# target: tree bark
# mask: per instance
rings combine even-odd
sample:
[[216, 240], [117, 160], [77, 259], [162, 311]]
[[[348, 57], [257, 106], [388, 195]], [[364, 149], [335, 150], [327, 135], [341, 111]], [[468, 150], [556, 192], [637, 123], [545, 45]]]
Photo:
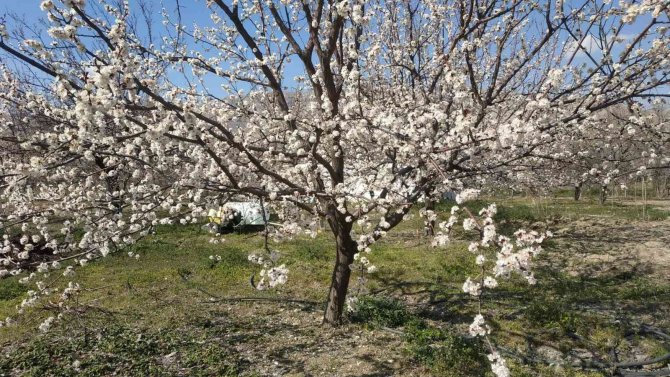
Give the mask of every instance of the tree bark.
[[574, 194], [574, 199], [575, 201], [579, 201], [581, 197], [581, 195], [582, 183], [580, 183], [575, 185]]
[[[434, 236], [435, 221], [433, 220], [429, 220], [428, 218], [428, 214], [426, 214], [425, 229], [425, 235], [428, 236]], [[435, 209], [435, 201], [427, 195], [426, 196], [426, 201], [425, 208], [427, 212], [430, 211], [434, 211]]]
[[600, 197], [600, 204], [603, 205], [605, 204], [607, 198], [608, 192], [608, 190], [607, 185], [603, 185], [601, 186]]
[[347, 292], [349, 285], [351, 274], [350, 266], [354, 261], [354, 256], [357, 251], [357, 244], [351, 237], [351, 223], [347, 223], [344, 216], [338, 212], [333, 214], [331, 211], [328, 221], [336, 240], [336, 260], [331, 279], [331, 284], [329, 292], [327, 305], [324, 314], [323, 323], [335, 326], [341, 324], [342, 320]]
[[[119, 183], [118, 178], [115, 174], [114, 176], [106, 176], [105, 178], [106, 188], [108, 192], [109, 196], [109, 201], [112, 205], [114, 209], [115, 214], [122, 214], [122, 203], [121, 199], [117, 194], [121, 189]], [[105, 163], [103, 158], [99, 156], [95, 156], [95, 162], [98, 167], [106, 173], [110, 172], [110, 169]]]

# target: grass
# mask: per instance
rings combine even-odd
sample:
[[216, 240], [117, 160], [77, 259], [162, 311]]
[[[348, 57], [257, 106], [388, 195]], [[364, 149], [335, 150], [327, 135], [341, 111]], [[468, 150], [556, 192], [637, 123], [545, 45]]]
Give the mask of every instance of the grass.
[[364, 296], [355, 303], [350, 316], [350, 320], [355, 323], [360, 323], [374, 328], [387, 327], [394, 328], [402, 326], [414, 320], [415, 316], [411, 313], [401, 301], [391, 298], [384, 297]]
[[568, 198], [537, 198], [531, 199], [520, 198], [516, 199], [509, 199], [502, 201], [504, 210], [503, 216], [513, 219], [521, 219], [538, 221], [560, 217], [572, 220], [582, 218], [606, 218], [620, 220], [648, 220], [655, 221], [667, 219], [669, 215], [668, 211], [648, 205], [644, 206], [640, 203], [625, 203], [610, 201], [603, 205], [592, 199], [583, 199], [578, 201]]
[[18, 298], [24, 295], [28, 289], [23, 285], [18, 282], [17, 279], [8, 279], [0, 285], [0, 301], [10, 301]]
[[405, 335], [408, 355], [414, 359], [429, 366], [432, 374], [445, 377], [492, 376], [486, 355], [487, 351], [479, 339], [468, 338], [454, 333], [454, 331], [445, 330], [426, 325], [424, 322], [414, 321], [407, 327]]
[[188, 332], [181, 332], [174, 329], [163, 330], [149, 329], [139, 329], [116, 323], [109, 323], [96, 329], [94, 333], [87, 334], [75, 327], [74, 335], [53, 337], [39, 336], [31, 342], [21, 346], [8, 357], [0, 359], [0, 375], [9, 374], [14, 370], [21, 370], [24, 376], [85, 376], [118, 375], [137, 376], [141, 375], [162, 376], [174, 376], [187, 374], [191, 376], [238, 376], [240, 360], [228, 346], [211, 340], [214, 336], [206, 329], [191, 327]]
[[[332, 270], [333, 241], [327, 233], [273, 245], [290, 271], [289, 283], [278, 291], [254, 291], [247, 281], [258, 270], [246, 260], [249, 253], [262, 249], [262, 239], [252, 234], [229, 234], [223, 244], [209, 244], [211, 235], [197, 226], [158, 226], [157, 233], [126, 250], [140, 255], [139, 261], [120, 253], [79, 268], [75, 279], [84, 289], [77, 302], [82, 311], [58, 323], [49, 335], [36, 335], [36, 327], [54, 311], [43, 307], [29, 308], [16, 326], [0, 328], [0, 343], [9, 357], [0, 358], [0, 375], [21, 371], [26, 375], [73, 375], [76, 361], [81, 375], [108, 375], [115, 369], [119, 375], [233, 375], [254, 373], [254, 368], [236, 351], [235, 342], [248, 342], [246, 338], [223, 339], [235, 331], [248, 332], [267, 318], [245, 318], [243, 327], [211, 302], [222, 298], [297, 299], [314, 303], [299, 310], [320, 311]], [[367, 285], [373, 295], [360, 301], [360, 310], [351, 317], [353, 327], [374, 332], [386, 327], [402, 330], [407, 362], [436, 376], [484, 376], [488, 369], [481, 343], [465, 337], [467, 325], [475, 312], [475, 304], [460, 292], [464, 278], [478, 274], [473, 255], [466, 250], [471, 235], [456, 230], [456, 240], [444, 249], [431, 248], [427, 239], [416, 235], [423, 222], [416, 214], [375, 245], [369, 259], [380, 268]], [[493, 309], [491, 320], [496, 343], [519, 354], [529, 353], [537, 344], [550, 343], [565, 351], [586, 346], [574, 336], [585, 338], [596, 351], [608, 356], [613, 344], [629, 342], [629, 328], [615, 318], [649, 318], [670, 308], [670, 285], [653, 280], [642, 272], [629, 271], [593, 276], [574, 276], [555, 264], [553, 257], [565, 254], [570, 240], [560, 243], [550, 242], [536, 269], [538, 284], [532, 287], [517, 279], [502, 282], [498, 289], [483, 299]], [[503, 232], [509, 233], [521, 226], [556, 228], [579, 218], [603, 218], [626, 223], [640, 218], [637, 206], [556, 200], [499, 199], [497, 219]], [[601, 374], [564, 368], [559, 372], [546, 366], [510, 358], [514, 376], [597, 376]], [[27, 289], [14, 278], [0, 280], [0, 318], [14, 315]], [[638, 340], [654, 356], [666, 349], [657, 339], [645, 337]], [[668, 218], [666, 210], [646, 208], [652, 222]], [[438, 208], [441, 218], [446, 219], [451, 203], [441, 203]], [[269, 318], [286, 311], [280, 304], [267, 310]], [[475, 212], [491, 201], [485, 200], [467, 204]], [[213, 263], [208, 256], [221, 255], [221, 262]], [[211, 319], [227, 317], [225, 326]], [[173, 362], [164, 358], [176, 351]]]

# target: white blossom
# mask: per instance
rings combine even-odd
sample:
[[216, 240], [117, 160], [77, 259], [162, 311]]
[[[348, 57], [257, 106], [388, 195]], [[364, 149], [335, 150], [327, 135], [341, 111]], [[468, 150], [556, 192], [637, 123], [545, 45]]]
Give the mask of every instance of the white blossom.
[[52, 325], [55, 320], [55, 317], [51, 316], [39, 325], [39, 330], [42, 332], [46, 332], [50, 329]]
[[468, 277], [462, 288], [464, 292], [474, 296], [479, 296], [481, 293], [481, 286], [480, 284], [473, 281]]
[[502, 358], [498, 352], [494, 352], [490, 354], [489, 353], [488, 358], [491, 363], [492, 371], [496, 377], [511, 377], [510, 372], [507, 366], [506, 361]]
[[470, 335], [474, 337], [478, 336], [482, 336], [486, 335], [490, 333], [490, 329], [486, 323], [483, 316], [481, 314], [477, 314], [472, 322], [469, 327], [469, 331]]
[[464, 203], [470, 201], [474, 200], [478, 198], [480, 193], [480, 190], [474, 189], [466, 189], [462, 191], [456, 196], [456, 201], [459, 205]]

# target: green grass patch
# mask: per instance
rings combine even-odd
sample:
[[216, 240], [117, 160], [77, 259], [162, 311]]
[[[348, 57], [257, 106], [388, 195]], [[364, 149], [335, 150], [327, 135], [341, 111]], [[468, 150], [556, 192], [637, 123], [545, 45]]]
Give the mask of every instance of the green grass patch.
[[640, 203], [623, 203], [611, 201], [602, 205], [595, 201], [584, 200], [576, 201], [568, 199], [559, 200], [544, 198], [517, 198], [498, 201], [499, 205], [499, 219], [534, 221], [544, 221], [557, 218], [574, 219], [585, 217], [595, 217], [625, 220], [641, 220], [658, 221], [667, 219], [670, 215], [670, 211], [665, 210], [649, 205], [644, 206]]
[[45, 376], [91, 376], [114, 375], [141, 376], [177, 376], [186, 374], [190, 376], [239, 376], [238, 358], [233, 351], [222, 342], [212, 341], [206, 332], [188, 331], [141, 329], [118, 324], [112, 324], [104, 327], [99, 327], [93, 332], [78, 331], [73, 334], [66, 334], [59, 331], [38, 337], [33, 341], [14, 350], [0, 360], [0, 375]]
[[0, 301], [7, 301], [15, 299], [24, 295], [27, 291], [26, 286], [20, 284], [16, 278], [10, 278], [6, 279], [0, 283]]
[[413, 321], [405, 329], [406, 351], [411, 358], [429, 367], [431, 374], [435, 376], [448, 377], [492, 376], [489, 363], [486, 356], [486, 350], [480, 339], [469, 338], [459, 335], [454, 331], [435, 328], [421, 321]]
[[358, 299], [353, 306], [353, 311], [349, 319], [354, 323], [358, 323], [375, 328], [382, 327], [396, 328], [402, 326], [416, 318], [405, 306], [402, 302], [396, 299], [383, 297], [364, 296]]

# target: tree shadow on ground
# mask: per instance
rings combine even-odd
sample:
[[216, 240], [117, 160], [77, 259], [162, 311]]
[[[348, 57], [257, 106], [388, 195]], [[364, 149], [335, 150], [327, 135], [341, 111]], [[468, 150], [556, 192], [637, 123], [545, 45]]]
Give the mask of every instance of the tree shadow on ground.
[[[660, 334], [670, 334], [670, 285], [659, 283], [649, 279], [657, 266], [630, 255], [616, 255], [598, 265], [586, 266], [577, 271], [566, 271], [565, 264], [555, 262], [563, 251], [557, 244], [546, 252], [551, 255], [534, 268], [538, 283], [530, 287], [522, 278], [503, 283], [495, 290], [485, 292], [482, 303], [491, 310], [488, 314], [493, 316], [491, 324], [497, 337], [513, 344], [523, 341], [525, 346], [505, 350], [514, 358], [528, 365], [562, 364], [581, 369], [604, 369], [614, 364], [634, 360], [653, 359], [654, 353], [641, 346], [652, 341], [660, 341], [657, 352], [670, 349], [670, 338], [648, 333], [641, 335], [641, 329], [649, 325], [660, 327]], [[372, 293], [395, 296], [415, 307], [415, 312], [421, 319], [435, 321], [443, 325], [466, 327], [476, 313], [475, 300], [462, 292], [460, 283], [441, 281], [405, 281], [391, 274], [380, 274], [374, 278], [384, 288]], [[632, 238], [627, 235], [615, 238], [615, 242], [641, 242], [659, 237], [656, 230], [650, 230]], [[608, 240], [607, 236], [595, 236], [588, 234], [583, 237], [594, 242]]]

